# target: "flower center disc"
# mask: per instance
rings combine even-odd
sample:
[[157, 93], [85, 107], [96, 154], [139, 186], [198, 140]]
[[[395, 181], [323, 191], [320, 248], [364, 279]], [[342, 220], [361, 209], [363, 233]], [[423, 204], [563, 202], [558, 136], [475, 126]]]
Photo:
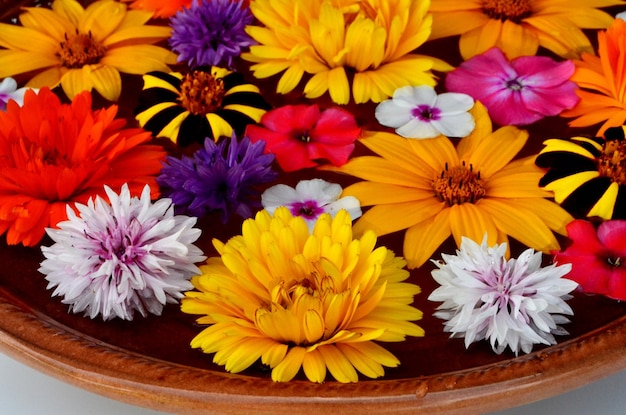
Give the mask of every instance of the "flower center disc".
[[58, 53], [61, 59], [63, 66], [70, 68], [79, 68], [85, 65], [98, 63], [105, 54], [107, 48], [92, 38], [91, 31], [87, 34], [83, 34], [78, 32], [72, 35], [65, 34], [65, 40], [60, 42], [60, 49]]
[[598, 171], [601, 176], [610, 178], [612, 181], [621, 185], [626, 185], [626, 140], [608, 140], [603, 146], [603, 154], [598, 159]]
[[484, 180], [480, 178], [480, 172], [474, 172], [471, 163], [468, 168], [463, 161], [462, 165], [450, 168], [446, 165], [445, 169], [438, 178], [433, 181], [433, 188], [438, 199], [445, 202], [450, 206], [457, 204], [462, 204], [467, 202], [473, 203], [485, 196], [486, 193]]
[[482, 9], [485, 14], [491, 18], [504, 21], [509, 20], [518, 24], [523, 19], [531, 15], [532, 10], [530, 0], [482, 0]]
[[194, 71], [185, 75], [181, 83], [181, 105], [193, 114], [202, 115], [212, 112], [221, 107], [223, 98], [225, 94], [224, 81], [220, 78], [215, 78], [212, 74], [202, 71]]

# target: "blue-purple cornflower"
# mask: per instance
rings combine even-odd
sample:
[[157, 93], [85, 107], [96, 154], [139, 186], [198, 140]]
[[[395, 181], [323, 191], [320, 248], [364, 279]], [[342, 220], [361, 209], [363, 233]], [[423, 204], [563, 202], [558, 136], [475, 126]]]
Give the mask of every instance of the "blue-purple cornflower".
[[200, 66], [225, 66], [232, 67], [232, 59], [239, 56], [243, 50], [256, 42], [244, 31], [245, 27], [253, 22], [253, 16], [248, 7], [238, 0], [195, 0], [189, 8], [184, 8], [173, 16], [170, 21], [172, 32], [169, 42], [172, 50], [179, 54], [178, 62], [183, 62], [192, 68]]
[[204, 148], [198, 150], [190, 157], [184, 156], [180, 159], [169, 156], [157, 180], [163, 195], [173, 200], [176, 212], [200, 217], [214, 211], [221, 211], [223, 222], [227, 222], [233, 212], [244, 218], [249, 218], [261, 205], [259, 186], [274, 180], [279, 176], [271, 167], [274, 160], [274, 154], [264, 154], [264, 142], [251, 143], [246, 136], [239, 142], [234, 134], [230, 140], [224, 137], [216, 144], [212, 138], [205, 139]]

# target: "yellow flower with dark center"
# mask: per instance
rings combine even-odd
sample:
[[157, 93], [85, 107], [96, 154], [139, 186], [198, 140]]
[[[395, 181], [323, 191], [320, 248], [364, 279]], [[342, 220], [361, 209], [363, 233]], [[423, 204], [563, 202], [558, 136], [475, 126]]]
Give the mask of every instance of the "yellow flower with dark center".
[[204, 143], [205, 138], [210, 138], [216, 141], [221, 137], [231, 137], [234, 131], [237, 135], [243, 135], [246, 125], [258, 122], [271, 107], [263, 98], [258, 88], [252, 84], [246, 83], [241, 73], [231, 71], [227, 69], [214, 66], [206, 68], [199, 68], [188, 73], [172, 72], [168, 73], [156, 71], [143, 75], [144, 85], [138, 99], [138, 105], [135, 110], [136, 118], [141, 126], [157, 137], [167, 137], [181, 146], [186, 146], [193, 142]]
[[604, 138], [573, 137], [569, 139], [549, 139], [544, 142], [545, 146], [538, 156], [536, 162], [541, 167], [549, 169], [539, 184], [547, 190], [554, 192], [555, 201], [577, 217], [599, 217], [605, 220], [618, 219], [626, 219], [626, 141], [623, 127], [611, 127], [606, 130]]
[[535, 155], [513, 160], [526, 143], [528, 132], [512, 126], [506, 126], [492, 132], [492, 124], [484, 107], [479, 101], [471, 111], [476, 121], [475, 130], [468, 136], [460, 140], [455, 148], [451, 140], [444, 136], [428, 140], [414, 140], [383, 132], [369, 132], [359, 141], [378, 155], [357, 157], [340, 167], [325, 168], [355, 176], [365, 180], [345, 188], [343, 195], [355, 196], [363, 206], [371, 206], [355, 224], [355, 234], [371, 229], [379, 236], [406, 229], [404, 240], [404, 255], [410, 268], [419, 267], [430, 258], [442, 242], [452, 235], [459, 247], [463, 236], [479, 242], [488, 234], [487, 243], [491, 245], [507, 242], [509, 236], [538, 251], [548, 252], [560, 247], [552, 231], [565, 235], [565, 225], [573, 219], [564, 209], [546, 198], [551, 196], [550, 192], [540, 189], [538, 183], [544, 172], [534, 165]]
[[104, 98], [114, 101], [119, 98], [122, 86], [120, 73], [141, 74], [156, 70], [167, 70], [167, 64], [176, 64], [176, 54], [154, 44], [170, 36], [170, 27], [145, 25], [153, 13], [136, 10], [127, 10], [127, 6], [114, 0], [98, 0], [84, 9], [76, 0], [54, 0], [51, 9], [40, 7], [27, 7], [19, 17], [21, 26], [0, 23], [0, 48], [0, 74], [0, 78], [28, 73], [35, 73], [26, 86], [36, 88], [46, 86], [53, 88], [60, 84], [70, 100], [80, 91], [96, 89]]
[[536, 55], [539, 45], [565, 58], [578, 58], [582, 52], [594, 52], [589, 40], [581, 29], [597, 29], [609, 27], [614, 17], [596, 8], [625, 4], [622, 0], [431, 0], [430, 10], [433, 16], [432, 40], [461, 34], [459, 45], [462, 57], [466, 60], [493, 47], [499, 47], [509, 59], [521, 56]]
[[247, 26], [247, 33], [260, 44], [249, 47], [251, 52], [242, 54], [243, 59], [256, 63], [250, 67], [257, 78], [265, 78], [284, 72], [277, 85], [277, 91], [284, 94], [292, 91], [297, 87], [305, 73], [312, 75], [304, 87], [304, 95], [309, 98], [316, 98], [328, 92], [335, 103], [346, 104], [350, 101], [350, 83], [352, 78], [352, 95], [356, 104], [369, 101], [380, 102], [392, 95], [397, 88], [408, 85], [436, 85], [432, 70], [445, 71], [453, 69], [442, 60], [412, 53], [427, 40], [430, 33], [431, 17], [427, 14], [429, 0], [257, 0], [250, 3], [251, 12], [265, 26]]
[[265, 210], [244, 222], [241, 235], [233, 237], [226, 243], [213, 241], [220, 256], [211, 258], [201, 267], [202, 275], [192, 278], [192, 283], [197, 291], [190, 291], [182, 301], [182, 311], [203, 316], [196, 321], [201, 324], [211, 324], [192, 340], [191, 345], [208, 353], [215, 353], [213, 361], [232, 373], [242, 372], [258, 360], [272, 369], [271, 376], [274, 381], [289, 381], [302, 369], [311, 382], [323, 382], [328, 371], [338, 382], [357, 382], [359, 372], [372, 379], [384, 375], [384, 367], [395, 367], [400, 363], [393, 355], [374, 341], [395, 342], [404, 340], [406, 336], [423, 336], [423, 330], [411, 321], [421, 319], [422, 313], [411, 305], [420, 287], [404, 282], [410, 274], [404, 269], [405, 261], [384, 247], [375, 247], [376, 237], [373, 232], [365, 232], [360, 239], [353, 239], [351, 218], [345, 210], [339, 211], [333, 220], [329, 214], [321, 214], [311, 234], [303, 217], [293, 216], [286, 207], [279, 207], [272, 216]]

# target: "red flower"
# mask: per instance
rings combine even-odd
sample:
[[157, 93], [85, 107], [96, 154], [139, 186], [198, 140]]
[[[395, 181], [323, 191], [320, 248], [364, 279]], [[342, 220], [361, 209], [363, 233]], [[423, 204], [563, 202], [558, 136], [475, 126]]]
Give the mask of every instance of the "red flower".
[[582, 220], [576, 220], [569, 223], [566, 227], [569, 238], [574, 242], [568, 248], [555, 254], [555, 260], [559, 263], [572, 263], [572, 270], [565, 277], [577, 282], [583, 292], [600, 294], [619, 300], [626, 300], [626, 220], [614, 220], [603, 222], [596, 230], [592, 223]]
[[315, 166], [320, 164], [320, 160], [326, 160], [338, 167], [347, 162], [355, 146], [354, 142], [359, 136], [361, 132], [353, 115], [347, 111], [339, 108], [332, 108], [321, 111], [317, 105], [287, 105], [265, 113], [261, 120], [262, 126], [256, 125], [248, 125], [246, 134], [252, 142], [265, 141], [265, 151], [274, 154], [280, 167], [287, 172]]
[[22, 244], [32, 246], [38, 243], [44, 235], [45, 229], [67, 219], [66, 207], [76, 202], [86, 204], [89, 198], [98, 195], [105, 197], [104, 184], [118, 192], [124, 183], [128, 183], [131, 194], [139, 196], [146, 183], [157, 190], [155, 176], [160, 170], [165, 154], [162, 147], [143, 144], [151, 138], [150, 133], [138, 128], [122, 129], [125, 123], [123, 119], [115, 119], [118, 110], [116, 105], [96, 111], [91, 110], [92, 98], [89, 92], [78, 93], [71, 104], [62, 104], [57, 96], [47, 88], [42, 88], [38, 94], [31, 90], [26, 92], [23, 107], [10, 100], [6, 112], [0, 112], [0, 235], [5, 233], [9, 244]]

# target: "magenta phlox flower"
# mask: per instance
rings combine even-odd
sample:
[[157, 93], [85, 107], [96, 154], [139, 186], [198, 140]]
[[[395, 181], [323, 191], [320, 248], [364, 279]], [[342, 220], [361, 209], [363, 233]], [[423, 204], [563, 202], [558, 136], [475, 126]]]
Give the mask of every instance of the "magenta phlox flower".
[[0, 111], [6, 110], [7, 104], [10, 100], [14, 100], [18, 105], [22, 106], [24, 101], [24, 95], [28, 89], [33, 89], [34, 91], [38, 91], [38, 89], [25, 87], [19, 88], [17, 82], [12, 77], [7, 77], [0, 82]]
[[573, 269], [566, 277], [577, 282], [583, 292], [603, 295], [618, 300], [626, 300], [626, 220], [612, 220], [601, 223], [596, 230], [595, 226], [590, 222], [583, 220], [576, 220], [569, 223], [566, 227], [567, 233], [572, 242], [564, 251], [554, 253], [555, 262], [564, 263], [570, 263]]
[[349, 158], [355, 146], [354, 142], [361, 135], [361, 130], [358, 126], [355, 117], [349, 112], [343, 109], [335, 107], [322, 110], [316, 105], [303, 105], [288, 105], [277, 108], [268, 112], [261, 118], [260, 125], [248, 125], [246, 134], [252, 142], [264, 141], [266, 145], [266, 152], [273, 153], [279, 165], [284, 171], [289, 172], [316, 166], [327, 161], [336, 166], [344, 165]]
[[569, 61], [558, 62], [548, 57], [534, 56], [524, 56], [516, 58], [509, 62], [499, 48], [493, 48], [464, 62], [456, 69], [447, 75], [445, 84], [448, 91], [464, 93], [483, 103], [488, 110], [492, 120], [499, 125], [528, 125], [548, 116], [558, 115], [561, 111], [574, 107], [579, 99], [575, 92], [578, 87], [575, 83], [569, 80], [575, 69], [573, 62]]

